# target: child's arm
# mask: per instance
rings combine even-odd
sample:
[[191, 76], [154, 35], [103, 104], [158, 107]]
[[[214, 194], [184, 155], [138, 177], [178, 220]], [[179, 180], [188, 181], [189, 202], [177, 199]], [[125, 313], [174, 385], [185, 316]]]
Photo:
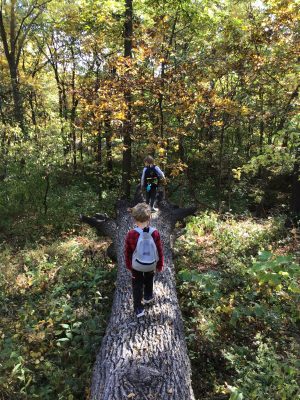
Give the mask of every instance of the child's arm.
[[127, 233], [125, 241], [125, 260], [126, 268], [131, 271], [132, 271], [132, 256], [136, 247], [139, 235], [135, 230], [131, 230]]
[[141, 189], [145, 188], [144, 187], [145, 174], [146, 168], [144, 168], [142, 173], [141, 182], [140, 181], [141, 185]]
[[132, 269], [132, 254], [133, 254], [130, 237], [130, 232], [128, 232], [125, 241], [125, 259], [126, 267], [130, 272]]
[[160, 273], [163, 269], [164, 261], [164, 257], [162, 247], [162, 245], [159, 232], [156, 230], [155, 230], [152, 235], [157, 248], [159, 259], [156, 266], [156, 270]]
[[162, 170], [157, 166], [155, 166], [155, 168], [159, 176], [159, 178], [164, 179], [165, 179], [165, 176]]

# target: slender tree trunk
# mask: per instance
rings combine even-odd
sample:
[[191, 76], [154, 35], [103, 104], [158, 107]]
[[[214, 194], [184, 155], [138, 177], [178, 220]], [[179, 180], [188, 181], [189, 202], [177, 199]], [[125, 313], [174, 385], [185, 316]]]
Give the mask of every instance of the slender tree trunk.
[[296, 160], [294, 164], [294, 166], [292, 178], [292, 186], [291, 205], [291, 211], [296, 214], [300, 214], [300, 172], [300, 148], [298, 145], [296, 152]]
[[160, 91], [158, 100], [159, 110], [160, 120], [159, 118], [160, 124], [160, 136], [163, 140], [164, 136], [165, 125], [164, 114], [164, 108], [163, 104], [164, 98], [165, 73], [166, 63], [169, 58], [170, 53], [170, 49], [172, 45], [175, 34], [175, 30], [178, 18], [178, 11], [177, 9], [174, 19], [170, 36], [168, 43], [167, 49], [164, 53], [164, 59], [161, 64], [161, 74]]
[[15, 0], [11, 0], [10, 7], [10, 15], [9, 38], [4, 24], [2, 5], [0, 11], [0, 32], [6, 58], [9, 68], [11, 84], [14, 106], [14, 117], [19, 126], [26, 137], [26, 133], [24, 119], [24, 113], [22, 101], [19, 84], [18, 67], [18, 61], [19, 61], [17, 48], [16, 31], [16, 27], [15, 10], [16, 2]]
[[6, 178], [7, 174], [7, 157], [10, 141], [7, 137], [5, 126], [3, 130], [2, 129], [1, 148], [1, 153], [2, 157], [1, 158], [2, 170], [0, 174], [0, 181], [4, 180]]
[[98, 124], [97, 139], [97, 159], [98, 167], [101, 168], [102, 166], [102, 127], [101, 123]]
[[264, 130], [265, 126], [264, 121], [264, 99], [262, 90], [261, 88], [259, 92], [260, 108], [260, 113], [259, 132], [260, 133], [259, 140], [259, 149], [261, 155], [263, 151], [264, 134]]
[[80, 160], [82, 164], [83, 161], [83, 132], [81, 128], [80, 133]]
[[57, 87], [59, 104], [59, 114], [61, 121], [63, 117], [63, 97], [62, 88], [58, 71], [58, 66], [54, 63], [50, 62], [54, 72], [54, 75]]
[[47, 171], [45, 175], [46, 186], [45, 191], [43, 204], [44, 206], [44, 212], [45, 216], [47, 214], [48, 206], [48, 196], [50, 185], [50, 181], [49, 172]]
[[162, 63], [161, 66], [161, 81], [159, 97], [158, 101], [159, 109], [159, 113], [160, 119], [159, 117], [160, 133], [160, 138], [163, 139], [164, 137], [164, 117], [163, 102], [164, 80], [163, 76], [164, 76], [165, 63]]
[[[291, 107], [292, 102], [299, 97], [299, 92], [300, 84], [297, 85], [297, 86], [291, 94], [284, 108], [278, 125], [276, 129], [276, 133], [283, 129], [286, 121], [289, 115], [289, 111]], [[282, 146], [285, 147], [288, 145], [289, 136], [289, 132], [287, 129], [283, 140]]]
[[105, 131], [106, 149], [106, 167], [109, 174], [112, 174], [113, 170], [112, 155], [112, 130], [110, 122], [111, 121], [107, 118], [104, 123], [105, 127]]
[[246, 151], [247, 159], [250, 160], [251, 156], [251, 150], [253, 135], [253, 127], [251, 119], [249, 119], [248, 122], [248, 138], [247, 142]]
[[223, 119], [223, 124], [221, 128], [220, 144], [219, 151], [219, 172], [217, 186], [217, 196], [218, 202], [217, 206], [219, 210], [220, 209], [221, 201], [221, 189], [222, 183], [223, 163], [224, 144], [225, 130], [225, 126], [224, 117]]
[[30, 106], [31, 114], [31, 116], [32, 124], [36, 127], [37, 124], [35, 111], [34, 102], [34, 91], [31, 90], [28, 97]]
[[11, 59], [9, 65], [9, 66], [11, 78], [11, 82], [12, 90], [14, 105], [14, 113], [15, 119], [18, 123], [23, 133], [25, 133], [24, 113], [22, 100], [20, 90], [18, 76], [17, 68], [13, 61]]
[[[127, 110], [123, 128], [123, 144], [124, 148], [123, 152], [122, 175], [122, 188], [123, 194], [126, 198], [130, 198], [131, 175], [132, 161], [132, 149], [131, 151], [133, 130], [132, 121], [132, 95], [129, 87], [125, 89], [124, 96]], [[124, 57], [132, 60], [132, 52], [133, 20], [133, 4], [132, 0], [125, 0], [125, 11], [124, 34]]]
[[76, 73], [76, 67], [74, 50], [73, 45], [71, 45], [72, 65], [71, 86], [71, 104], [70, 123], [71, 143], [71, 147], [73, 150], [73, 168], [74, 172], [76, 171], [77, 167], [77, 145], [76, 128], [75, 123], [76, 115], [76, 111], [78, 103], [78, 99], [76, 97], [76, 85], [75, 81]]

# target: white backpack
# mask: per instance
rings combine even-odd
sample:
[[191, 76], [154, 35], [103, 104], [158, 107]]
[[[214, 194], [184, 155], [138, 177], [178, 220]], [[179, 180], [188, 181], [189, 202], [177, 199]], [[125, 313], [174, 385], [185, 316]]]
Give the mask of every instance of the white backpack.
[[156, 229], [152, 227], [149, 228], [149, 232], [145, 232], [140, 228], [136, 227], [135, 229], [139, 234], [138, 241], [134, 252], [132, 258], [132, 266], [135, 270], [143, 272], [147, 272], [154, 271], [156, 267], [157, 263], [159, 259], [157, 248], [153, 238], [152, 234]]

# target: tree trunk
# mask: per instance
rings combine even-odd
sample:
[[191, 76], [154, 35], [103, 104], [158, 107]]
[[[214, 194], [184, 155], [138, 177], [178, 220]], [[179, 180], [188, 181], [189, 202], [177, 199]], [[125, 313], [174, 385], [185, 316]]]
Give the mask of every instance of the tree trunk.
[[223, 124], [221, 128], [220, 144], [219, 151], [219, 161], [218, 159], [219, 164], [219, 168], [217, 186], [217, 206], [218, 210], [220, 210], [221, 204], [221, 198], [222, 184], [223, 164], [224, 147], [225, 129], [225, 123], [223, 118]]
[[291, 211], [296, 214], [300, 214], [300, 177], [299, 173], [300, 167], [299, 168], [300, 159], [300, 147], [298, 147], [296, 151], [296, 160], [294, 164], [294, 166], [292, 178], [292, 185], [291, 206]]
[[78, 106], [78, 100], [76, 97], [76, 82], [75, 84], [76, 66], [74, 50], [73, 45], [72, 43], [70, 47], [72, 58], [72, 63], [71, 86], [71, 102], [70, 123], [71, 143], [71, 147], [73, 151], [73, 171], [75, 172], [77, 168], [77, 145], [76, 128], [75, 123], [77, 104]]
[[32, 123], [36, 130], [37, 124], [35, 109], [34, 99], [35, 95], [34, 90], [30, 90], [28, 97], [29, 103], [30, 104], [31, 116]]
[[[27, 133], [25, 123], [23, 103], [20, 88], [18, 68], [21, 53], [25, 45], [27, 37], [34, 23], [41, 13], [42, 13], [44, 5], [36, 3], [29, 5], [22, 5], [15, 0], [10, 0], [10, 10], [2, 8], [5, 4], [1, 2], [0, 15], [0, 33], [5, 56], [8, 63], [11, 83], [14, 106], [14, 118], [19, 125], [23, 133], [25, 138], [27, 138]], [[25, 15], [22, 20], [21, 24], [17, 27], [16, 11], [20, 8], [22, 8]]]
[[2, 130], [1, 147], [1, 168], [2, 166], [0, 173], [0, 181], [2, 181], [6, 178], [7, 174], [7, 168], [8, 162], [7, 157], [9, 149], [10, 141], [5, 128]]
[[97, 162], [99, 170], [101, 170], [102, 166], [102, 127], [101, 123], [98, 123], [97, 140]]
[[106, 167], [108, 175], [109, 188], [113, 188], [113, 175], [112, 177], [113, 169], [112, 146], [112, 130], [110, 122], [110, 119], [106, 118], [104, 123], [105, 129], [106, 150]]
[[9, 64], [10, 73], [13, 98], [14, 104], [14, 115], [15, 119], [18, 123], [23, 133], [25, 133], [24, 115], [23, 106], [20, 90], [18, 76], [17, 68], [14, 64], [13, 60], [8, 60]]
[[118, 274], [115, 293], [110, 320], [94, 367], [90, 400], [119, 400], [131, 398], [138, 400], [146, 399], [175, 400], [195, 400], [191, 384], [191, 372], [183, 328], [182, 318], [176, 294], [170, 237], [176, 222], [195, 212], [195, 208], [183, 209], [173, 207], [163, 201], [157, 217], [153, 218], [152, 223], [160, 232], [163, 244], [165, 259], [164, 272], [156, 274], [154, 286], [155, 303], [146, 309], [145, 317], [138, 320], [133, 313], [131, 281], [131, 274], [125, 269], [124, 252], [124, 242], [127, 231], [133, 227], [133, 221], [127, 210], [128, 203], [120, 201], [115, 222], [102, 215], [94, 218], [82, 217], [82, 220], [97, 228], [99, 233], [107, 234], [113, 238], [116, 248], [118, 263]]
[[[132, 139], [131, 139], [133, 131], [132, 122], [132, 95], [129, 87], [125, 89], [124, 96], [127, 109], [126, 115], [126, 119], [124, 122], [124, 130], [123, 128], [124, 136], [123, 142], [124, 146], [123, 154], [122, 173], [122, 182], [123, 194], [128, 200], [130, 196], [131, 162], [131, 147]], [[132, 59], [132, 52], [133, 18], [133, 9], [132, 0], [125, 0], [125, 11], [124, 34], [124, 57], [127, 58]]]

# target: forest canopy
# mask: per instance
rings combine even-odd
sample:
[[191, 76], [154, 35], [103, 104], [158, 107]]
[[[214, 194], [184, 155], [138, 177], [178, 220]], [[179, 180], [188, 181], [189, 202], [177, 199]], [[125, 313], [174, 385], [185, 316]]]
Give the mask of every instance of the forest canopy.
[[[299, 212], [298, 196], [299, 116], [297, 112], [299, 84], [299, 3], [295, 1], [138, 1], [8, 1], [2, 0], [0, 19], [0, 77], [1, 149], [0, 174], [5, 196], [2, 212], [41, 208], [47, 213], [48, 203], [47, 180], [57, 178], [61, 170], [80, 174], [88, 171], [88, 182], [101, 199], [110, 187], [129, 197], [130, 186], [136, 184], [140, 166], [144, 155], [153, 153], [170, 178], [170, 192], [178, 192], [179, 186], [194, 202], [210, 195], [215, 207], [227, 209], [248, 207], [263, 214], [276, 205]], [[18, 194], [13, 192], [16, 182], [20, 182]]]

